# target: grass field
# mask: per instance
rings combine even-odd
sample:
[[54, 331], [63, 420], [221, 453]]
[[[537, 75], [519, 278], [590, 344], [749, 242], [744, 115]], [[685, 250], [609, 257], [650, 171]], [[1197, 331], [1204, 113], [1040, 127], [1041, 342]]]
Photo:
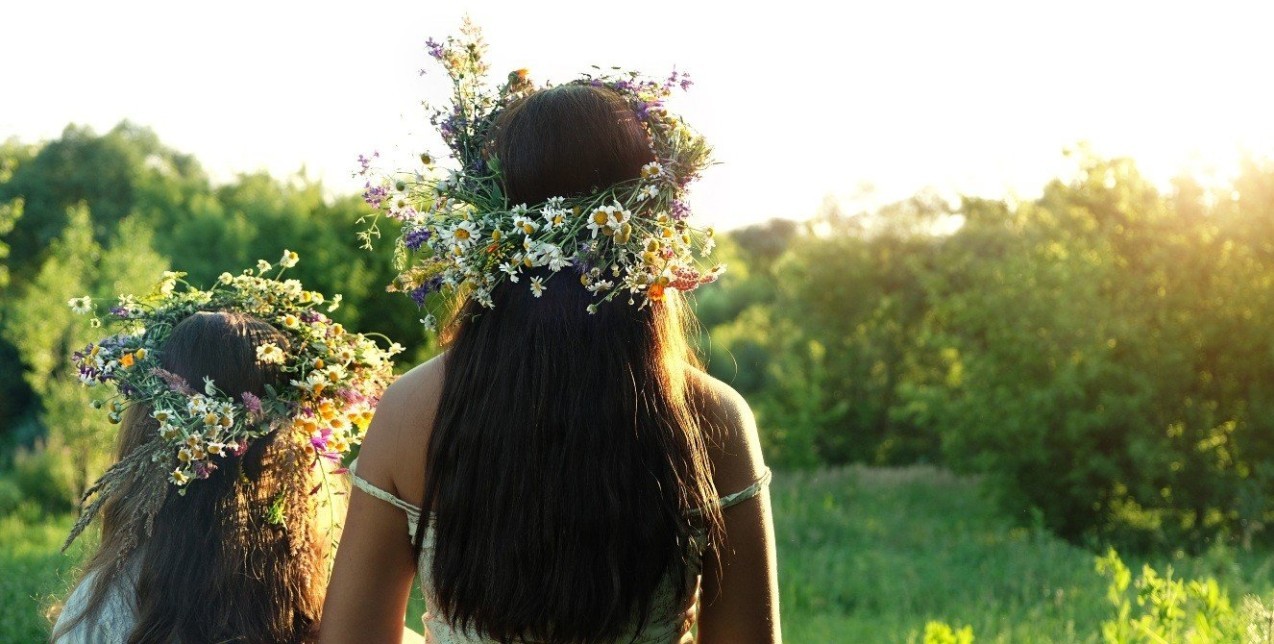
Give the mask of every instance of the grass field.
[[[974, 482], [930, 467], [887, 469], [853, 467], [777, 474], [772, 488], [779, 550], [783, 632], [788, 642], [918, 642], [927, 620], [942, 620], [954, 626], [971, 626], [978, 642], [1098, 642], [1101, 621], [1110, 617], [1105, 581], [1094, 572], [1094, 555], [1040, 532], [1021, 527], [982, 498]], [[84, 545], [63, 556], [57, 550], [70, 524], [69, 516], [45, 520], [28, 513], [0, 518], [0, 642], [38, 642], [48, 637], [41, 609], [66, 590]], [[1159, 567], [1170, 563], [1182, 577], [1215, 577], [1235, 600], [1247, 592], [1268, 596], [1274, 587], [1274, 557], [1219, 548], [1199, 557], [1174, 557], [1150, 562]], [[419, 600], [413, 602], [413, 616], [421, 611]]]

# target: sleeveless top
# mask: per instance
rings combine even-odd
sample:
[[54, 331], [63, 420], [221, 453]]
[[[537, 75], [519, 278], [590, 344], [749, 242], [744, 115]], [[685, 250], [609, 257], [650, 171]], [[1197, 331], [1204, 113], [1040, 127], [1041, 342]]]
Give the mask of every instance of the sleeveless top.
[[[128, 566], [124, 571], [115, 575], [96, 614], [81, 621], [68, 631], [62, 634], [55, 640], [55, 644], [90, 644], [124, 642], [135, 626], [136, 616], [133, 600], [136, 596], [134, 585], [135, 566]], [[54, 627], [54, 634], [62, 626], [85, 611], [98, 572], [91, 572], [83, 578], [66, 601]]]
[[[627, 637], [620, 640], [637, 644], [676, 642], [681, 637], [686, 613], [691, 604], [679, 605], [675, 601], [678, 585], [687, 583], [698, 577], [702, 570], [702, 557], [706, 539], [701, 531], [691, 539], [692, 554], [686, 580], [665, 579], [652, 602], [649, 619], [639, 638]], [[493, 641], [471, 631], [453, 628], [444, 617], [427, 610], [422, 617], [427, 642], [442, 644], [493, 644]], [[366, 493], [405, 511], [408, 537], [414, 542], [421, 513], [421, 509], [376, 486], [353, 473], [356, 463], [350, 466], [354, 486]], [[431, 525], [423, 537], [421, 555], [417, 562], [417, 578], [425, 595], [427, 606], [433, 603], [430, 565], [435, 544]], [[754, 497], [768, 484], [773, 476], [768, 467], [751, 485], [737, 492], [721, 497], [717, 502], [720, 508], [724, 509]], [[690, 596], [687, 602], [694, 603], [696, 597]]]

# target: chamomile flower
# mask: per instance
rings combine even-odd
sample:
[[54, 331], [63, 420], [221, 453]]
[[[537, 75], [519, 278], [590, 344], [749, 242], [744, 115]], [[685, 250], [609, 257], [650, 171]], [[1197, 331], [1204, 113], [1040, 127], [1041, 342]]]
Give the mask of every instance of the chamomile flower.
[[92, 308], [91, 298], [87, 296], [77, 298], [72, 298], [68, 300], [68, 304], [72, 311], [77, 314], [87, 314]]
[[641, 169], [641, 176], [646, 179], [651, 179], [657, 177], [661, 174], [663, 169], [661, 164], [657, 162], [651, 162], [644, 165]]
[[219, 276], [218, 281], [219, 283], [225, 285], [229, 285], [233, 283], [235, 278], [230, 272], [224, 272]]
[[259, 259], [256, 265], [259, 273], [265, 273], [271, 269], [271, 264], [263, 259]]
[[539, 298], [542, 296], [545, 289], [546, 288], [543, 283], [543, 279], [537, 276], [530, 279], [530, 288], [534, 297]]
[[295, 266], [299, 260], [299, 256], [296, 252], [285, 249], [281, 258], [278, 263], [282, 268], [290, 268]]
[[273, 364], [280, 365], [284, 363], [286, 356], [282, 349], [273, 342], [262, 344], [256, 348], [256, 353], [257, 361], [263, 364]]
[[519, 275], [520, 269], [516, 266], [508, 262], [504, 262], [499, 265], [499, 270], [508, 275], [509, 282], [516, 283], [519, 281]]

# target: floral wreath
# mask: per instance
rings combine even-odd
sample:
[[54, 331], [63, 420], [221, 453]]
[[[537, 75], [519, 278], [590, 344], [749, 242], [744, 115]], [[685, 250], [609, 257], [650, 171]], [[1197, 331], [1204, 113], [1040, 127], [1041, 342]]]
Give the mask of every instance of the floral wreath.
[[[369, 180], [363, 197], [371, 207], [403, 225], [395, 247], [395, 265], [401, 272], [387, 290], [406, 293], [422, 307], [430, 292], [466, 292], [485, 308], [493, 308], [492, 289], [505, 280], [518, 283], [528, 268], [547, 268], [551, 277], [569, 267], [597, 300], [588, 305], [588, 311], [626, 291], [629, 304], [662, 301], [667, 288], [685, 292], [716, 280], [725, 268], [720, 263], [704, 270], [695, 256], [706, 257], [715, 245], [712, 228], [696, 229], [687, 222], [690, 212], [684, 199], [687, 186], [710, 164], [710, 148], [704, 138], [663, 107], [675, 88], [689, 89], [689, 75], [675, 71], [663, 82], [616, 69], [595, 76], [586, 74], [571, 83], [609, 88], [625, 99], [648, 135], [654, 161], [641, 168], [641, 176], [581, 198], [553, 197], [540, 204], [511, 204], [503, 193], [499, 158], [489, 155], [489, 142], [499, 114], [514, 101], [536, 91], [526, 70], [514, 71], [494, 92], [486, 82], [485, 44], [478, 29], [466, 19], [459, 37], [448, 37], [445, 44], [428, 40], [429, 55], [442, 64], [454, 88], [450, 106], [430, 109], [431, 120], [449, 147], [454, 168], [445, 172], [435, 167], [431, 155], [421, 154], [423, 169], [375, 184]], [[530, 276], [527, 284], [535, 297], [542, 296], [548, 278]], [[375, 219], [361, 235], [366, 249], [379, 234]], [[367, 176], [373, 159], [360, 156], [360, 175]], [[429, 314], [421, 321], [432, 328], [437, 319]]]
[[[328, 301], [322, 293], [305, 290], [297, 279], [280, 280], [284, 272], [298, 262], [297, 253], [285, 250], [273, 277], [266, 277], [273, 267], [264, 259], [238, 276], [223, 272], [213, 287], [203, 291], [183, 281], [185, 273], [165, 271], [159, 284], [147, 297], [121, 296], [106, 320], [120, 331], [73, 354], [80, 381], [86, 385], [112, 384], [116, 392], [105, 401], [94, 400], [94, 407], [107, 407], [110, 422], [119, 423], [126, 408], [145, 404], [158, 424], [156, 439], [110, 468], [85, 494], [80, 518], [66, 544], [71, 543], [125, 474], [138, 468], [134, 457], [162, 465], [179, 494], [217, 469], [220, 459], [244, 453], [252, 442], [274, 431], [287, 431], [313, 455], [312, 465], [323, 459], [337, 464], [362, 438], [380, 396], [392, 378], [392, 356], [403, 350], [396, 342], [384, 350], [366, 335], [348, 332], [317, 308], [332, 312], [342, 303], [340, 294]], [[212, 379], [193, 384], [161, 367], [161, 349], [177, 324], [195, 313], [216, 311], [244, 313], [270, 324], [288, 339], [286, 348], [269, 341], [255, 348], [258, 363], [276, 365], [289, 384], [279, 388], [267, 385], [264, 397], [245, 392], [236, 398], [220, 390]], [[76, 313], [87, 314], [93, 310], [92, 299], [86, 296], [67, 302]], [[102, 325], [94, 315], [93, 327]]]

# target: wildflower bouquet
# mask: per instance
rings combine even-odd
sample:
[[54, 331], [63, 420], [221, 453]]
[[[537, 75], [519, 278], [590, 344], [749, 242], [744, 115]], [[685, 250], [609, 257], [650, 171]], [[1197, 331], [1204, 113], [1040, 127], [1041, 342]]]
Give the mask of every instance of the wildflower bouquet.
[[[164, 464], [169, 482], [182, 495], [189, 484], [212, 475], [221, 459], [244, 453], [252, 442], [275, 431], [287, 431], [312, 454], [314, 465], [322, 459], [337, 463], [362, 437], [380, 396], [392, 378], [392, 356], [403, 349], [395, 343], [385, 350], [365, 335], [350, 333], [319, 310], [334, 311], [340, 304], [339, 294], [329, 302], [322, 293], [305, 290], [299, 281], [280, 277], [299, 260], [295, 252], [285, 251], [273, 276], [267, 275], [275, 268], [263, 260], [238, 276], [223, 272], [216, 284], [204, 291], [183, 281], [184, 273], [167, 272], [147, 297], [122, 296], [106, 317], [118, 332], [73, 354], [80, 380], [86, 385], [110, 384], [114, 395], [94, 405], [107, 407], [110, 422], [119, 423], [126, 408], [143, 404], [157, 425], [157, 435], [137, 457]], [[201, 311], [237, 312], [255, 317], [277, 328], [287, 340], [286, 347], [271, 341], [255, 347], [258, 363], [276, 365], [290, 384], [280, 388], [267, 385], [263, 398], [247, 392], [235, 397], [221, 390], [210, 378], [194, 384], [161, 367], [161, 350], [177, 323]], [[99, 499], [85, 507], [68, 544], [95, 512], [123, 472], [136, 466], [126, 458], [106, 473], [85, 495], [85, 502], [96, 492]], [[73, 298], [68, 304], [80, 314], [94, 310], [91, 298]]]
[[[512, 73], [495, 89], [486, 83], [485, 44], [478, 29], [466, 21], [459, 36], [428, 44], [429, 54], [444, 67], [454, 91], [450, 105], [431, 110], [431, 120], [450, 149], [452, 169], [437, 168], [428, 154], [422, 156], [423, 169], [374, 185], [369, 180], [364, 197], [375, 210], [403, 223], [396, 247], [396, 261], [401, 272], [389, 290], [406, 293], [422, 306], [430, 291], [465, 292], [487, 308], [493, 307], [491, 290], [505, 280], [519, 283], [527, 269], [544, 267], [553, 275], [568, 267], [597, 299], [588, 310], [625, 292], [630, 304], [660, 301], [668, 288], [686, 292], [716, 280], [725, 267], [701, 268], [695, 254], [706, 257], [714, 245], [712, 229], [700, 230], [688, 224], [689, 209], [684, 201], [686, 188], [710, 162], [710, 149], [705, 140], [663, 106], [676, 87], [687, 89], [692, 84], [687, 75], [674, 72], [662, 82], [619, 70], [583, 76], [573, 83], [609, 88], [624, 98], [647, 133], [654, 160], [641, 169], [641, 176], [584, 197], [553, 197], [540, 204], [510, 204], [502, 188], [500, 160], [489, 153], [497, 116], [508, 106], [536, 90], [524, 69]], [[547, 288], [546, 279], [535, 275], [526, 280], [536, 298]], [[368, 243], [378, 232], [374, 222], [363, 238]], [[360, 158], [363, 174], [367, 175], [372, 159]], [[432, 326], [433, 315], [423, 321]]]

